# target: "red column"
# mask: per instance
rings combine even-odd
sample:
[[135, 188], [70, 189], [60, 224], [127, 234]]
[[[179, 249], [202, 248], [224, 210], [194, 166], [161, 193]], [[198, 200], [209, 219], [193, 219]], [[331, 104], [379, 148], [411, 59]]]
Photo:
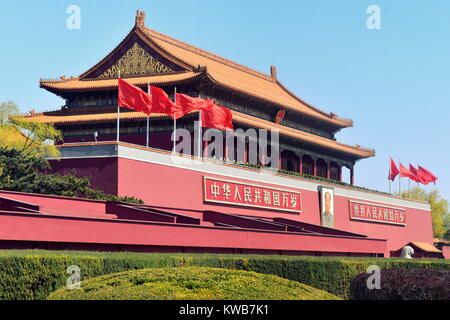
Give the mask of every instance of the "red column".
[[224, 161], [228, 161], [228, 147], [226, 142], [226, 138], [225, 137], [224, 146], [223, 157]]
[[208, 141], [203, 141], [203, 157], [206, 158], [208, 157]]
[[249, 162], [248, 158], [249, 160], [249, 154], [248, 156], [249, 148], [249, 147], [247, 143], [245, 143], [244, 146], [245, 150], [244, 151], [244, 163], [248, 163]]
[[282, 160], [281, 153], [282, 155], [281, 151], [279, 154], [278, 165], [278, 170], [281, 170], [282, 168]]
[[330, 161], [328, 160], [326, 160], [327, 168], [327, 179], [330, 179]]
[[302, 174], [303, 164], [302, 160], [303, 156], [302, 153], [299, 157], [299, 173]]
[[337, 167], [340, 169], [338, 169], [339, 171], [339, 181], [343, 182], [342, 181], [342, 166]]
[[350, 184], [353, 185], [354, 185], [354, 168], [353, 166], [350, 170]]
[[317, 176], [317, 159], [314, 158], [313, 161], [314, 168], [313, 169], [314, 176]]

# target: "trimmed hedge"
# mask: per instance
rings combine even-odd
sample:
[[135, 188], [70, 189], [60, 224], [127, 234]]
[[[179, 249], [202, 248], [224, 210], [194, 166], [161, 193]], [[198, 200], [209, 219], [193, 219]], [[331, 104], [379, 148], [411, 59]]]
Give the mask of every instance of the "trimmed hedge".
[[380, 275], [380, 289], [368, 289], [367, 284], [367, 279], [371, 274], [364, 273], [360, 274], [353, 279], [351, 286], [351, 296], [352, 300], [450, 300], [450, 270], [416, 269], [395, 269], [389, 269], [381, 270]]
[[181, 267], [177, 268], [161, 268], [134, 270], [111, 274], [86, 280], [82, 282], [79, 290], [71, 290], [67, 288], [62, 288], [49, 295], [48, 300], [340, 300], [338, 297], [321, 290], [293, 281], [270, 275], [260, 274], [248, 271], [198, 267]]
[[416, 260], [359, 258], [288, 256], [236, 255], [192, 254], [171, 254], [110, 252], [55, 251], [33, 250], [2, 250], [0, 254], [0, 299], [44, 299], [53, 291], [66, 285], [67, 278], [71, 275], [66, 273], [67, 268], [72, 265], [80, 267], [82, 280], [111, 273], [137, 269], [188, 266], [200, 266], [217, 268], [240, 269], [260, 273], [277, 275], [286, 279], [297, 281], [305, 284], [331, 293], [345, 299], [350, 297], [350, 284], [355, 276], [366, 271], [368, 266], [376, 264], [382, 269], [391, 268], [425, 268], [450, 270], [450, 260]]

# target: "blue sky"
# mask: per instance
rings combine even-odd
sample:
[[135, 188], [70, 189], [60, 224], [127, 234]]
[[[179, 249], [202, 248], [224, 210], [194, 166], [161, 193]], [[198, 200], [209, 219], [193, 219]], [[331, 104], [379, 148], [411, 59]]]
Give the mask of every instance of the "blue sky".
[[[33, 109], [39, 111], [59, 109], [63, 101], [38, 87], [39, 78], [55, 78], [61, 75], [76, 76], [87, 70], [113, 49], [132, 28], [136, 9], [144, 10], [147, 15], [146, 24], [151, 28], [268, 74], [272, 64], [277, 66], [279, 80], [300, 97], [319, 108], [354, 120], [354, 128], [345, 129], [337, 136], [339, 141], [377, 149], [376, 157], [358, 163], [356, 169], [356, 184], [384, 191], [388, 189], [387, 176], [389, 154], [403, 162], [423, 165], [439, 177], [437, 187], [445, 198], [450, 199], [450, 171], [447, 166], [450, 155], [449, 131], [450, 109], [450, 36], [449, 1], [387, 1], [375, 0], [317, 1], [282, 0], [276, 1], [236, 0], [111, 1], [52, 0], [34, 1], [0, 1], [1, 76], [0, 81], [0, 101], [8, 99], [17, 102], [23, 112]], [[377, 5], [381, 10], [381, 30], [370, 30], [365, 26], [368, 15], [365, 11], [369, 5]], [[69, 5], [78, 5], [81, 10], [81, 30], [70, 30], [65, 26], [68, 15], [66, 10]], [[403, 189], [407, 186], [406, 179], [402, 179]]]

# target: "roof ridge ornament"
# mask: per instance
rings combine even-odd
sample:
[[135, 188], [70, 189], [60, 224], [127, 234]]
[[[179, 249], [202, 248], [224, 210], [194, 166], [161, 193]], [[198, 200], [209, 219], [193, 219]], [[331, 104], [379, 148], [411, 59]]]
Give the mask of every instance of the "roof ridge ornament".
[[204, 73], [208, 72], [207, 71], [207, 66], [201, 65], [200, 64], [195, 68], [194, 69], [193, 71], [195, 72]]
[[333, 119], [337, 119], [340, 117], [338, 115], [332, 112], [330, 112], [330, 117]]
[[271, 65], [273, 66], [270, 67], [271, 71], [271, 76], [273, 81], [276, 82], [277, 82], [277, 70], [276, 66]]
[[136, 14], [135, 23], [135, 27], [140, 28], [140, 29], [145, 27], [145, 12], [143, 11], [137, 10]]

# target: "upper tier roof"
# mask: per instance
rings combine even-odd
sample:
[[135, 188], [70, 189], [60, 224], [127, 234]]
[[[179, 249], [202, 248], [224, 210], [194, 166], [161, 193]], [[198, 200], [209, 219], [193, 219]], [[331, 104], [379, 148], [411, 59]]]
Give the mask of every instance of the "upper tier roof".
[[248, 94], [309, 116], [323, 120], [334, 124], [343, 127], [351, 126], [353, 121], [339, 118], [329, 113], [326, 113], [306, 103], [287, 90], [277, 79], [275, 75], [269, 76], [220, 57], [147, 28], [142, 29], [145, 34], [163, 49], [179, 59], [192, 66], [206, 66], [208, 75], [217, 83], [228, 88]]
[[[117, 87], [114, 78], [107, 79], [92, 76], [93, 74], [98, 75], [100, 69], [106, 65], [111, 65], [113, 60], [124, 53], [129, 46], [129, 42], [136, 41], [137, 38], [148, 46], [159, 60], [163, 60], [177, 66], [177, 70], [172, 70], [170, 75], [162, 75], [160, 84], [170, 84], [177, 83], [195, 78], [200, 69], [213, 82], [223, 87], [272, 103], [281, 107], [325, 122], [340, 128], [348, 127], [353, 125], [352, 120], [340, 118], [336, 115], [322, 111], [305, 102], [286, 89], [277, 79], [275, 68], [272, 68], [272, 75], [267, 75], [218, 56], [145, 27], [143, 19], [145, 16], [142, 12], [138, 12], [135, 26], [123, 41], [106, 57], [86, 72], [75, 78], [55, 80], [40, 80], [41, 87], [53, 92], [63, 92], [67, 91], [96, 89]], [[139, 84], [144, 78], [140, 76], [126, 78], [132, 83]]]

